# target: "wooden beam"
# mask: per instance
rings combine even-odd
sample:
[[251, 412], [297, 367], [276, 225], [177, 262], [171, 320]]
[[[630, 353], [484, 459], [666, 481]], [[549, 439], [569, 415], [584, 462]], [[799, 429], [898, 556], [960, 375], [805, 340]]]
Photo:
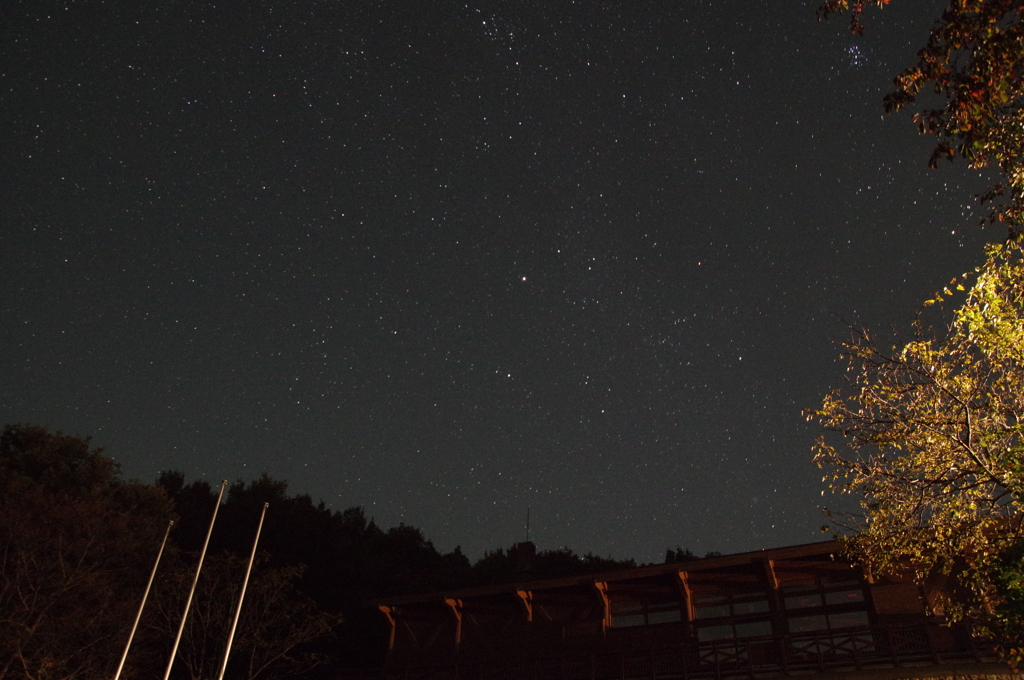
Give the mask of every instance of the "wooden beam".
[[446, 599], [445, 602], [451, 609], [456, 619], [455, 644], [457, 648], [461, 642], [462, 622], [462, 601], [457, 599]]
[[394, 616], [396, 608], [388, 606], [382, 605], [377, 608], [385, 615], [389, 625], [389, 629], [388, 652], [392, 651], [394, 647], [396, 631], [396, 622]]
[[516, 593], [525, 610], [527, 622], [533, 622], [533, 615], [532, 592], [529, 591], [517, 590]]
[[606, 582], [594, 581], [593, 585], [603, 607], [602, 633], [612, 626], [612, 617], [610, 605], [610, 600], [608, 594], [608, 585]]
[[676, 571], [676, 584], [679, 590], [681, 599], [683, 603], [683, 613], [686, 621], [692, 623], [695, 619], [695, 609], [693, 603], [692, 592], [689, 583], [689, 574], [685, 571]]
[[[536, 593], [557, 588], [576, 587], [589, 587], [595, 577], [603, 582], [611, 582], [662, 576], [672, 573], [682, 566], [694, 576], [702, 572], [714, 572], [758, 562], [769, 557], [777, 562], [820, 555], [824, 559], [830, 559], [841, 551], [840, 543], [833, 541], [825, 542], [702, 559], [679, 564], [661, 564], [594, 575], [586, 575], [533, 581], [529, 583], [532, 592]], [[511, 584], [461, 589], [457, 591], [458, 596], [464, 599], [486, 596], [511, 594], [518, 588]], [[437, 600], [439, 593], [428, 593], [386, 599], [391, 606], [409, 604], [428, 604]], [[368, 602], [368, 606], [380, 605], [379, 599]]]
[[782, 595], [780, 590], [781, 584], [776, 567], [776, 561], [772, 559], [765, 559], [762, 563], [763, 565], [767, 588], [769, 610], [772, 617], [772, 623], [773, 631], [777, 634], [786, 629], [786, 613], [784, 609]]
[[780, 584], [775, 567], [775, 560], [771, 559], [766, 559], [763, 563], [764, 570], [769, 590], [779, 590]]

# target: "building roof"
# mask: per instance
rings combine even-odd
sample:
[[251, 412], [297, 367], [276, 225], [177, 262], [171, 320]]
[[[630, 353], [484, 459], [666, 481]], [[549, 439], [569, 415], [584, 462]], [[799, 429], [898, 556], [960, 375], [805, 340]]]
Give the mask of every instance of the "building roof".
[[[701, 558], [680, 562], [642, 566], [630, 569], [586, 574], [552, 579], [532, 579], [526, 578], [499, 585], [456, 589], [420, 594], [377, 599], [366, 604], [373, 606], [381, 605], [396, 606], [426, 603], [453, 598], [470, 599], [512, 593], [528, 585], [531, 590], [550, 590], [591, 585], [596, 582], [621, 582], [675, 574], [681, 571], [692, 573], [723, 571], [733, 567], [764, 563], [768, 561], [781, 562], [815, 556], [828, 556], [834, 560], [841, 552], [841, 543], [833, 540], [712, 557]], [[848, 568], [848, 563], [843, 561], [838, 563]]]

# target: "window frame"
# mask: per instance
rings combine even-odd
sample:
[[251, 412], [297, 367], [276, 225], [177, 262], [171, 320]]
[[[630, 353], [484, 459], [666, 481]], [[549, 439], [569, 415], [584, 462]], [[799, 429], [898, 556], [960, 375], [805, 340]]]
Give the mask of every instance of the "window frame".
[[[751, 639], [770, 636], [777, 634], [777, 628], [772, 603], [772, 594], [770, 588], [731, 588], [719, 586], [700, 590], [693, 593], [694, 631], [696, 638], [699, 642], [707, 642], [732, 639], [737, 640]], [[764, 626], [768, 631], [752, 634], [741, 633], [737, 630], [749, 626]], [[725, 627], [731, 631], [731, 635], [704, 637], [705, 632]], [[717, 611], [715, 615], [709, 615], [708, 610]], [[748, 607], [755, 604], [755, 608]]]
[[[611, 627], [620, 629], [686, 623], [687, 619], [681, 598], [677, 595], [664, 596], [660, 593], [640, 591], [611, 593]], [[626, 609], [626, 614], [619, 608], [626, 597], [639, 603], [639, 607], [635, 609]], [[674, 612], [676, 617], [672, 620], [651, 621], [652, 615], [663, 614], [667, 612]], [[634, 623], [623, 623], [619, 620], [626, 618], [632, 619], [639, 616], [641, 621]]]
[[[781, 583], [779, 587], [780, 616], [784, 623], [786, 632], [793, 635], [804, 635], [823, 632], [841, 632], [868, 628], [873, 625], [873, 609], [870, 602], [870, 591], [867, 584], [858, 572], [846, 574], [819, 573], [803, 578]], [[862, 614], [864, 622], [853, 625], [835, 625], [833, 617]], [[823, 621], [823, 627], [795, 630], [792, 622], [819, 618]], [[857, 598], [837, 601], [833, 595], [859, 593]], [[816, 600], [813, 604], [800, 605], [793, 601], [803, 597]], [[799, 585], [813, 579], [813, 584]]]

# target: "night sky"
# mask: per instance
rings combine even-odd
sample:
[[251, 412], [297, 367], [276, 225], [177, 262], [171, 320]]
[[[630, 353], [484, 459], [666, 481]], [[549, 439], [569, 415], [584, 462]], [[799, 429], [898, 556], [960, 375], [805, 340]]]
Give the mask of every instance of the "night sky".
[[527, 508], [537, 546], [660, 562], [669, 546], [731, 552], [820, 540], [822, 484], [809, 450], [819, 430], [800, 413], [843, 380], [836, 346], [850, 321], [881, 329], [908, 323], [918, 305], [953, 276], [981, 262], [981, 243], [1005, 236], [1003, 227], [980, 228], [973, 198], [989, 178], [958, 163], [927, 170], [931, 140], [917, 136], [908, 115], [884, 117], [881, 100], [895, 74], [910, 63], [945, 2], [904, 0], [868, 16], [865, 37], [850, 36], [845, 18], [818, 24], [813, 0], [452, 1], [448, 0], [7, 1], [0, 18], [0, 423], [32, 423], [92, 438], [134, 478], [152, 482], [161, 470], [178, 469], [190, 480], [252, 479], [264, 471], [338, 510], [360, 504], [380, 525], [413, 524], [445, 552], [459, 544], [470, 558], [524, 539]]

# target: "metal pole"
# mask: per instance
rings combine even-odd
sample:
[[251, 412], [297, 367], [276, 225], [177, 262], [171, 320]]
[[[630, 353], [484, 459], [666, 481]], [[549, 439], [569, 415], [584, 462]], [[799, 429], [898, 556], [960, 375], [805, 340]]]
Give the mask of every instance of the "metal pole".
[[227, 481], [223, 479], [207, 533], [193, 580], [179, 627], [169, 662], [164, 675], [163, 680], [168, 680], [174, 663], [185, 625], [199, 576], [208, 546], [210, 538]]
[[113, 680], [118, 680], [123, 668], [138, 625], [159, 565], [164, 548], [170, 531], [174, 524], [173, 519], [168, 526], [162, 541], [146, 587], [136, 616], [125, 648]]
[[246, 571], [233, 622], [230, 631], [222, 663], [218, 677], [218, 680], [223, 680], [234, 637], [239, 619], [241, 610], [256, 552], [267, 508], [269, 504], [264, 503], [250, 557]]

